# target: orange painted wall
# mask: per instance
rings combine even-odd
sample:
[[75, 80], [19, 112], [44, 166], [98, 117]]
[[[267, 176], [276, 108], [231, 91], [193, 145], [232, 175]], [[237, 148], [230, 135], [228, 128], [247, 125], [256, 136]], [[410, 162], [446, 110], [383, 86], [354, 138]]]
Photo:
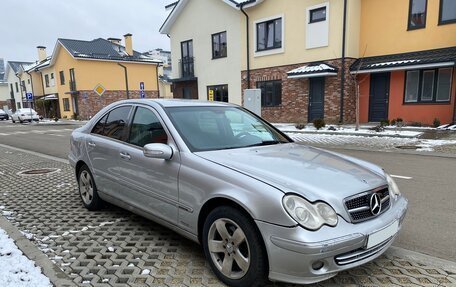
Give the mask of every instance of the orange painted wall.
[[[401, 118], [406, 122], [420, 122], [428, 125], [432, 125], [435, 118], [438, 118], [442, 124], [451, 123], [453, 120], [455, 110], [456, 90], [456, 71], [453, 71], [453, 76], [451, 98], [450, 104], [408, 104], [404, 105], [403, 102], [405, 79], [405, 71], [396, 71], [391, 73], [388, 118], [390, 119]], [[369, 102], [370, 82], [370, 75], [359, 75], [358, 80], [360, 83], [360, 123], [368, 123]]]

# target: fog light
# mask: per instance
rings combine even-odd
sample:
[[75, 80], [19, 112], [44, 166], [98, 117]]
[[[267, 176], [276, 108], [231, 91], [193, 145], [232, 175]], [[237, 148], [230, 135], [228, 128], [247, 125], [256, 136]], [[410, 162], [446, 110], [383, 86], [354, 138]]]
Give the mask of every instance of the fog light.
[[312, 268], [316, 271], [320, 270], [322, 267], [323, 269], [324, 263], [323, 261], [317, 261], [312, 264]]

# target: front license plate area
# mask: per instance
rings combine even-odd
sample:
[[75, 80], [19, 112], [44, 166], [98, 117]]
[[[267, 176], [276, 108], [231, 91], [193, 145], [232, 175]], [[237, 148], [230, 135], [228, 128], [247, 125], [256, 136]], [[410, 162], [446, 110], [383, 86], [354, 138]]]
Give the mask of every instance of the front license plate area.
[[387, 227], [383, 229], [369, 235], [368, 238], [367, 242], [366, 249], [368, 249], [381, 243], [395, 235], [398, 231], [399, 224], [397, 220]]

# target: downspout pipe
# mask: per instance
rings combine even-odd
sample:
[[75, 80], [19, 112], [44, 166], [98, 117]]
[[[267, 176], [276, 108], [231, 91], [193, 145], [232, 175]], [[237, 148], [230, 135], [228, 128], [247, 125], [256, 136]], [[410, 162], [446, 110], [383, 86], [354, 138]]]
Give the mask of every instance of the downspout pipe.
[[157, 98], [160, 98], [160, 93], [159, 78], [159, 69], [160, 65], [158, 63], [156, 66], [156, 77], [157, 87], [157, 91], [158, 93]]
[[249, 33], [249, 15], [245, 12], [244, 7], [245, 3], [240, 4], [240, 9], [245, 16], [246, 18], [246, 52], [247, 76], [247, 89], [250, 89], [250, 52]]
[[129, 96], [129, 91], [128, 78], [128, 74], [127, 67], [121, 64], [122, 63], [116, 63], [124, 69], [125, 78], [126, 88], [126, 93], [127, 99], [131, 98]]
[[343, 24], [342, 45], [342, 55], [341, 62], [342, 66], [341, 75], [341, 86], [340, 111], [340, 115], [339, 122], [343, 124], [344, 118], [344, 105], [345, 83], [345, 56], [346, 50], [345, 52], [346, 40], [346, 29], [347, 7], [347, 1], [349, 0], [344, 0], [343, 20]]

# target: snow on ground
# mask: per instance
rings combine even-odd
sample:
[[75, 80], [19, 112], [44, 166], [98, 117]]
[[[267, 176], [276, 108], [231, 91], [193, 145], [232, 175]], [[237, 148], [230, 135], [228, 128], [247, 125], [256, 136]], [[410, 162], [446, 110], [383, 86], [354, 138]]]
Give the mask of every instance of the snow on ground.
[[[318, 130], [312, 125], [308, 125], [303, 129], [297, 129], [294, 124], [274, 124], [274, 126], [284, 132], [299, 133], [331, 134], [333, 135], [336, 134], [346, 135], [348, 134], [352, 135], [369, 136], [390, 136], [413, 137], [417, 137], [422, 134], [422, 131], [414, 131], [406, 130], [399, 128], [390, 127], [381, 132], [377, 132], [368, 128], [372, 128], [372, 126], [361, 126], [357, 132], [354, 126], [350, 125], [342, 126], [334, 126], [328, 125], [319, 130]], [[332, 127], [336, 130], [330, 130], [329, 127]]]
[[371, 136], [370, 137], [353, 135], [335, 135], [303, 133], [291, 133], [287, 132], [287, 135], [291, 137], [294, 141], [312, 145], [341, 146], [347, 146], [367, 148], [381, 150], [386, 150], [401, 147], [412, 147], [416, 147], [416, 151], [434, 151], [434, 148], [438, 146], [456, 144], [456, 140], [423, 140], [415, 138], [409, 138], [391, 137], [385, 136], [381, 137]]
[[52, 286], [48, 278], [41, 273], [41, 269], [35, 266], [33, 261], [29, 260], [17, 247], [12, 239], [8, 236], [4, 230], [0, 229], [0, 286], [17, 287], [33, 287]]

